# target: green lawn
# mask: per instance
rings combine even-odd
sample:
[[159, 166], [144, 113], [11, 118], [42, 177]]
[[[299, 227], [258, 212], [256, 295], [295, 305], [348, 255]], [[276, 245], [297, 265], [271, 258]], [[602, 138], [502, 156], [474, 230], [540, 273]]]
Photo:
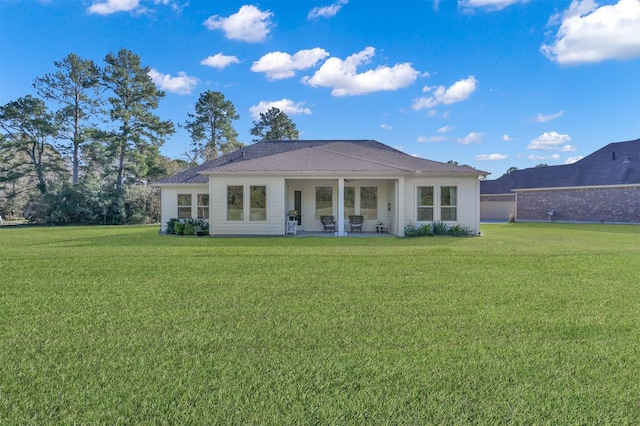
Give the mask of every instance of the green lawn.
[[638, 424], [640, 420], [640, 226], [544, 224], [483, 224], [481, 238], [201, 238], [158, 235], [158, 227], [0, 228], [0, 424], [335, 424], [552, 424]]

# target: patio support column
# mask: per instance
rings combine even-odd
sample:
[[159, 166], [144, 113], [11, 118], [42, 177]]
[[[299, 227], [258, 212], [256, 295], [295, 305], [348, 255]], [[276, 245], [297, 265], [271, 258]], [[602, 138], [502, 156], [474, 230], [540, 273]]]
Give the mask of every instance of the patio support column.
[[344, 178], [340, 177], [338, 180], [338, 216], [336, 225], [337, 227], [337, 236], [345, 236], [345, 230], [344, 232], [345, 227], [344, 220]]
[[397, 211], [396, 224], [396, 236], [404, 237], [404, 228], [405, 206], [405, 181], [404, 177], [399, 177], [396, 182]]

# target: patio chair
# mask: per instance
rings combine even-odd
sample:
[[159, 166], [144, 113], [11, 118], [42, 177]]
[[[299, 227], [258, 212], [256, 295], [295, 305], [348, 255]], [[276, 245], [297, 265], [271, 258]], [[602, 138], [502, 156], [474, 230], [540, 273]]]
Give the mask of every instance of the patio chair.
[[329, 215], [324, 215], [320, 217], [320, 220], [323, 226], [323, 232], [335, 232], [336, 228], [334, 217], [335, 216]]
[[362, 215], [352, 215], [348, 217], [350, 218], [349, 219], [351, 230], [352, 233], [354, 230], [358, 230], [362, 233], [362, 227], [364, 219]]

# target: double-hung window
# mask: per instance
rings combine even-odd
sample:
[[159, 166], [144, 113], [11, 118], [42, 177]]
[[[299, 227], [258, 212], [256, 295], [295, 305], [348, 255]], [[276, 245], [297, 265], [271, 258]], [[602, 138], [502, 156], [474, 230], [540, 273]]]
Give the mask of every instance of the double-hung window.
[[417, 221], [419, 222], [434, 221], [434, 186], [419, 186], [417, 189]]
[[183, 219], [187, 219], [192, 217], [192, 194], [177, 194], [178, 214], [178, 218]]
[[457, 187], [453, 186], [442, 186], [440, 189], [440, 199], [441, 221], [457, 221]]
[[209, 220], [209, 194], [197, 194], [197, 218], [202, 219]]

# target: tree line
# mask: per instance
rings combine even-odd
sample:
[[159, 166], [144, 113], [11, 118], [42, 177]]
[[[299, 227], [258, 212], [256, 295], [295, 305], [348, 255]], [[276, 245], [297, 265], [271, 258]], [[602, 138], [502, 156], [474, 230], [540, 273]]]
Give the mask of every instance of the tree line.
[[[202, 93], [185, 121], [177, 125], [186, 129], [191, 139], [190, 147], [182, 159], [171, 159], [160, 154], [160, 149], [170, 135], [175, 134], [176, 126], [171, 120], [164, 120], [154, 113], [166, 93], [157, 88], [149, 75], [150, 67], [141, 65], [139, 56], [125, 48], [115, 53], [107, 53], [102, 67], [73, 53], [54, 63], [56, 70], [34, 80], [35, 95], [30, 94], [0, 106], [0, 213], [4, 216], [10, 211], [17, 212], [30, 221], [47, 224], [115, 224], [156, 222], [159, 218], [159, 192], [147, 184], [243, 147], [232, 124], [239, 117], [233, 104], [222, 93], [209, 91]], [[250, 132], [255, 141], [270, 139], [298, 139], [298, 130], [289, 117], [277, 108], [272, 108], [259, 116]]]

